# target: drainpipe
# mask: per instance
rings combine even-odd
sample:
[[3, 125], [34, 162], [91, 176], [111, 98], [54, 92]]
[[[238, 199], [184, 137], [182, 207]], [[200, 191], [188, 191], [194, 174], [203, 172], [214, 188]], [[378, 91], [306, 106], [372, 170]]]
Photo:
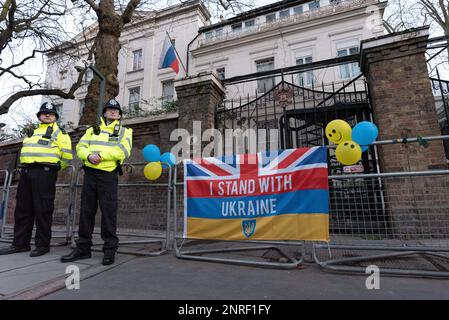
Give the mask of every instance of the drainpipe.
[[186, 68], [186, 77], [190, 76], [189, 75], [189, 62], [190, 50], [190, 46], [198, 37], [201, 33], [200, 32], [195, 36], [196, 37], [192, 39], [187, 46], [187, 51]]

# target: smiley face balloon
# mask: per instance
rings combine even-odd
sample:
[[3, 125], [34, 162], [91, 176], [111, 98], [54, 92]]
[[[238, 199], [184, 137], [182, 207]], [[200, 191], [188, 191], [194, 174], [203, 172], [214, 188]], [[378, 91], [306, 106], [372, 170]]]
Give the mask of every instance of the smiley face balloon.
[[336, 157], [338, 161], [344, 165], [352, 165], [356, 163], [361, 159], [362, 151], [360, 145], [353, 141], [344, 141], [343, 143], [339, 144], [336, 150]]
[[342, 142], [346, 141], [351, 140], [352, 130], [350, 126], [346, 121], [338, 119], [337, 119], [328, 123], [325, 130], [326, 137], [332, 142], [335, 144], [339, 144]]

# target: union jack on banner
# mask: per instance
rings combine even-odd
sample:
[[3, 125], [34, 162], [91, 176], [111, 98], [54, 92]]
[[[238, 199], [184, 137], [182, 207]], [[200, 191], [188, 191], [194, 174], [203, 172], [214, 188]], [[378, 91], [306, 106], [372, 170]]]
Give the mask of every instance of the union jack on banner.
[[324, 147], [313, 147], [270, 152], [188, 160], [184, 160], [185, 187], [184, 236], [190, 238], [229, 240], [328, 240], [328, 189], [327, 152]]
[[241, 155], [225, 156], [217, 158], [204, 158], [185, 161], [187, 169], [186, 176], [187, 180], [199, 180], [206, 179], [210, 180], [229, 179], [236, 179], [243, 175], [267, 175], [292, 172], [303, 169], [320, 168], [327, 168], [326, 154], [322, 147], [314, 147], [310, 148], [306, 148], [282, 150], [255, 154], [245, 154]]

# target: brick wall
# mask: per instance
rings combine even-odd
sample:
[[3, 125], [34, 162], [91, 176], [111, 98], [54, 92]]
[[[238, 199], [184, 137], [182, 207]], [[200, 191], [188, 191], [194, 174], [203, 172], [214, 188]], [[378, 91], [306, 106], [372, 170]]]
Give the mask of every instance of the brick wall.
[[[131, 168], [125, 166], [125, 173], [119, 180], [119, 184], [145, 184], [131, 187], [119, 186], [119, 201], [118, 224], [119, 229], [133, 230], [138, 231], [154, 229], [159, 230], [165, 230], [166, 223], [167, 187], [153, 185], [143, 177], [143, 170], [145, 163], [141, 151], [146, 144], [154, 144], [160, 147], [161, 153], [169, 151], [176, 142], [170, 142], [170, 133], [179, 126], [177, 113], [153, 118], [149, 120], [136, 119], [124, 120], [123, 124], [133, 129], [133, 146], [131, 157], [125, 162], [132, 163], [141, 163]], [[69, 204], [70, 195], [68, 186], [71, 180], [71, 169], [66, 169], [59, 174], [57, 191], [55, 203], [54, 220], [54, 226], [65, 225]], [[15, 168], [17, 155], [21, 147], [21, 141], [0, 144], [0, 169]], [[12, 224], [15, 204], [16, 189], [12, 188], [8, 203], [8, 224]], [[69, 133], [71, 137], [73, 150], [87, 127], [80, 127]], [[76, 192], [75, 211], [78, 220], [80, 201], [81, 187], [78, 187]], [[163, 176], [154, 183], [168, 183], [168, 171], [164, 170]], [[74, 162], [75, 167], [80, 167], [80, 161], [76, 158]], [[97, 213], [97, 227], [99, 225], [100, 212]], [[18, 181], [17, 176], [13, 181], [13, 185], [17, 185]], [[83, 173], [81, 170], [80, 179], [80, 185], [83, 180]]]
[[[379, 129], [379, 140], [424, 136], [437, 136], [441, 134], [435, 107], [435, 103], [428, 75], [425, 55], [428, 33], [426, 27], [398, 34], [371, 39], [362, 43], [362, 68], [369, 84], [374, 120]], [[447, 192], [448, 177], [429, 177], [385, 180], [385, 199], [392, 199], [386, 203], [394, 234], [419, 235], [424, 234], [438, 236], [437, 230], [444, 227], [447, 235], [449, 228], [449, 196]], [[440, 169], [447, 169], [447, 165], [443, 143], [439, 141], [432, 141], [426, 149], [415, 143], [386, 145], [378, 146], [380, 167], [382, 172], [421, 171]], [[444, 199], [437, 206], [431, 190], [439, 190], [437, 197]], [[399, 190], [405, 190], [401, 197], [397, 196]], [[425, 218], [427, 222], [423, 225], [420, 221]]]

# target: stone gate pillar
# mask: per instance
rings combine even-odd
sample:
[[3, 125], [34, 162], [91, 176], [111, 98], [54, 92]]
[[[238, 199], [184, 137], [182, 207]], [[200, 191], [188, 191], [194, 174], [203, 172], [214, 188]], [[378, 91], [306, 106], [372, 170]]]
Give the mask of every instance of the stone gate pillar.
[[[441, 135], [430, 81], [427, 68], [425, 54], [429, 34], [427, 26], [362, 41], [361, 46], [361, 67], [369, 85], [374, 121], [380, 130], [378, 140], [398, 139], [397, 138]], [[446, 191], [449, 181], [447, 177], [393, 178], [384, 180], [386, 206], [393, 232], [409, 237], [422, 234], [433, 235], [448, 233], [449, 209], [449, 198]], [[426, 149], [416, 143], [383, 145], [378, 147], [381, 172], [416, 171], [423, 171], [435, 169], [448, 169], [442, 141], [432, 141]]]
[[[178, 103], [178, 128], [185, 129], [191, 134], [201, 134], [208, 129], [214, 129], [215, 125], [215, 114], [216, 106], [223, 101], [225, 93], [225, 89], [221, 82], [214, 73], [204, 73], [197, 76], [182, 79], [175, 82], [175, 88], [177, 93]], [[197, 157], [198, 150], [194, 151], [192, 156]], [[193, 132], [197, 130], [201, 125], [201, 132]]]

